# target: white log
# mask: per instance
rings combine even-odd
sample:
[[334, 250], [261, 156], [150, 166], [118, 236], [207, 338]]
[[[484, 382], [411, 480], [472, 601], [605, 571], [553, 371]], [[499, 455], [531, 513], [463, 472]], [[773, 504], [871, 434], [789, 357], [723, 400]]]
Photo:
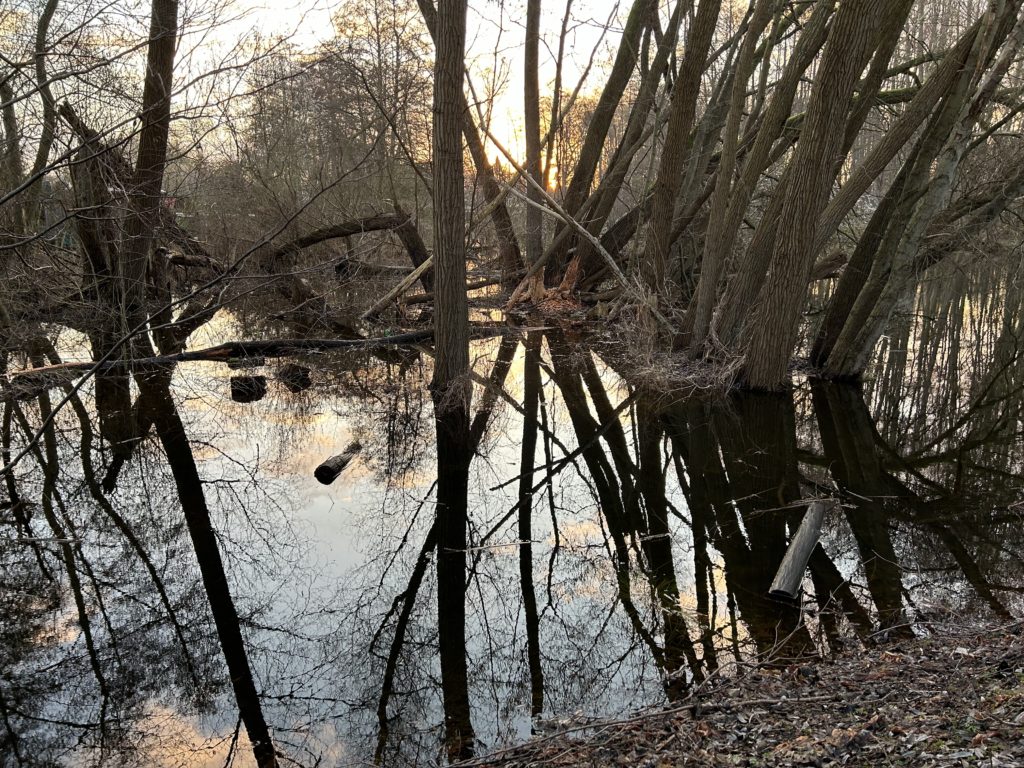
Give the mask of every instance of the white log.
[[831, 502], [816, 501], [811, 503], [797, 531], [793, 537], [771, 585], [769, 595], [775, 599], [794, 600], [798, 597], [802, 580], [812, 553], [819, 540], [825, 513], [831, 507]]

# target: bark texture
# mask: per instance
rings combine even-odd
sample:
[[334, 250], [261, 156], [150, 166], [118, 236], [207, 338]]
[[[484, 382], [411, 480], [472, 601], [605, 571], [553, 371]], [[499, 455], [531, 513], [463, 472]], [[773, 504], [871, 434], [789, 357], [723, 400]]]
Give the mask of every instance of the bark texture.
[[451, 761], [473, 755], [474, 737], [469, 708], [465, 632], [465, 602], [468, 471], [472, 455], [469, 414], [470, 402], [468, 308], [466, 295], [465, 226], [462, 133], [465, 104], [463, 87], [466, 11], [466, 0], [439, 0], [434, 36], [436, 49], [433, 112], [433, 143], [435, 262], [435, 366], [432, 386], [437, 432], [438, 476], [436, 513], [439, 536], [437, 562], [439, 642], [447, 751]]
[[173, 70], [178, 27], [178, 0], [153, 0], [141, 116], [142, 126], [139, 135], [139, 150], [131, 182], [132, 208], [125, 225], [121, 267], [121, 281], [125, 315], [131, 328], [144, 318], [144, 305], [149, 257], [162, 199], [162, 187], [166, 163], [171, 110]]
[[778, 388], [786, 379], [788, 366], [797, 334], [809, 276], [816, 256], [813, 250], [816, 223], [829, 198], [834, 178], [826, 169], [836, 168], [844, 136], [835, 126], [845, 124], [855, 85], [877, 43], [879, 26], [886, 4], [880, 0], [855, 0], [841, 5], [829, 35], [808, 108], [807, 118], [789, 173], [789, 182], [782, 207], [769, 273], [760, 295], [744, 348], [744, 378], [754, 388]]

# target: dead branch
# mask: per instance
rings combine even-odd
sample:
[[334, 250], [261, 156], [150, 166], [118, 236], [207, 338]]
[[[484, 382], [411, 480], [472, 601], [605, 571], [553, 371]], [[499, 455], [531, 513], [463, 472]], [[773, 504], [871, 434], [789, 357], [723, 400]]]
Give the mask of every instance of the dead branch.
[[[355, 339], [311, 338], [244, 341], [229, 342], [211, 347], [126, 361], [113, 359], [99, 363], [91, 361], [67, 363], [36, 367], [8, 374], [3, 377], [8, 386], [38, 377], [59, 376], [63, 373], [86, 372], [106, 372], [131, 366], [134, 371], [142, 367], [157, 367], [179, 362], [210, 361], [226, 362], [234, 358], [257, 357], [280, 357], [308, 352], [320, 352], [332, 350], [377, 350], [391, 347], [411, 345], [431, 340], [435, 331], [431, 328], [389, 336]], [[494, 326], [479, 326], [470, 330], [472, 338], [487, 338], [501, 333], [504, 329]]]

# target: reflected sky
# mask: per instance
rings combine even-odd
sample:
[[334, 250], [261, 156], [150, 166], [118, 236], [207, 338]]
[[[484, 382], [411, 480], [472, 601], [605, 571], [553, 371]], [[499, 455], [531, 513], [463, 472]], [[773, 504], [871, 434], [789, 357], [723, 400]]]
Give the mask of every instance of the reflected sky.
[[[700, 396], [638, 388], [626, 365], [550, 328], [474, 342], [473, 454], [468, 477], [464, 594], [437, 589], [437, 456], [429, 349], [319, 354], [232, 364], [195, 362], [128, 381], [89, 383], [5, 483], [0, 549], [3, 595], [0, 747], [17, 764], [273, 765], [422, 764], [520, 741], [566, 721], [621, 714], [674, 699], [739, 662], [805, 663], [864, 645], [927, 632], [929, 621], [1021, 615], [1021, 370], [1011, 327], [989, 323], [988, 354], [942, 366], [950, 336], [908, 329], [913, 355], [884, 350], [863, 387], [805, 380], [785, 394]], [[768, 588], [811, 499], [834, 499], [796, 604], [768, 599]], [[452, 711], [442, 687], [437, 636], [454, 600], [465, 609], [464, 647], [442, 649], [465, 660], [468, 710]], [[63, 392], [3, 403], [3, 450], [17, 453]], [[67, 334], [40, 341], [34, 364], [88, 356], [88, 348]], [[331, 486], [315, 481], [312, 470], [355, 440], [363, 448]], [[232, 401], [232, 376], [265, 375], [267, 392], [252, 402]], [[289, 386], [280, 375], [287, 365], [308, 368], [310, 386]], [[921, 374], [925, 352], [955, 377]], [[475, 738], [453, 750], [450, 736], [459, 721]], [[128, 400], [98, 398], [102, 386], [127, 387]]]

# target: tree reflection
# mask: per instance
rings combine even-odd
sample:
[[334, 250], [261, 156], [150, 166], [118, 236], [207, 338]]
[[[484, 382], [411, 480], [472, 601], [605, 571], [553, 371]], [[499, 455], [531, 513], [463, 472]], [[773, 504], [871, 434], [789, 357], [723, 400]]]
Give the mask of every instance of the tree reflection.
[[[228, 370], [140, 370], [124, 431], [114, 426], [126, 407], [99, 384], [70, 398], [67, 410], [29, 443], [55, 405], [50, 393], [4, 400], [0, 436], [4, 461], [28, 445], [27, 464], [3, 477], [0, 749], [24, 764], [90, 755], [94, 762], [144, 762], [160, 751], [154, 744], [132, 745], [159, 706], [181, 722], [202, 722], [224, 758], [237, 752], [233, 725], [243, 726], [256, 764], [338, 762], [341, 754], [392, 765], [454, 759], [545, 729], [578, 711], [607, 715], [682, 697], [711, 676], [733, 674], [734, 664], [786, 664], [919, 632], [941, 611], [1009, 618], [1021, 612], [1022, 378], [1015, 320], [993, 315], [985, 326], [991, 353], [948, 380], [949, 360], [923, 367], [913, 343], [941, 357], [979, 332], [968, 323], [957, 331], [895, 327], [877, 377], [860, 387], [814, 380], [781, 394], [693, 395], [667, 392], [630, 381], [630, 372], [558, 330], [511, 332], [480, 345], [471, 410], [435, 402], [436, 441], [429, 435], [429, 350], [302, 361], [297, 382], [267, 375], [259, 402], [231, 402]], [[838, 500], [809, 562], [800, 602], [770, 600], [768, 589], [811, 498]], [[311, 484], [308, 463], [339, 441], [339, 425], [366, 446], [355, 467], [328, 490]], [[341, 548], [352, 536], [355, 561], [323, 572], [303, 562], [309, 547]], [[40, 335], [23, 360], [35, 366], [60, 362], [54, 340]], [[319, 504], [330, 508], [287, 544], [276, 534]], [[198, 763], [198, 749], [160, 733], [180, 764]], [[923, 392], [922, 376], [947, 371]]]
[[771, 581], [785, 552], [787, 523], [793, 521], [793, 503], [800, 497], [795, 452], [794, 414], [791, 394], [745, 394], [724, 403], [697, 404], [675, 408], [670, 420], [678, 435], [672, 444], [683, 453], [682, 464], [688, 471], [687, 499], [696, 523], [704, 525], [701, 533], [722, 555], [727, 593], [734, 601], [754, 641], [759, 657], [798, 657], [812, 652], [813, 644], [798, 607], [768, 598]]
[[160, 371], [136, 377], [141, 391], [147, 398], [148, 411], [152, 424], [166, 455], [195, 554], [242, 721], [245, 726], [259, 768], [270, 768], [277, 765], [276, 754], [250, 667], [246, 645], [242, 635], [239, 619], [232, 596], [201, 480], [189, 440], [170, 391], [170, 371]]
[[530, 716], [536, 718], [544, 710], [544, 678], [540, 642], [540, 620], [534, 583], [533, 544], [533, 487], [538, 427], [538, 415], [541, 387], [540, 359], [542, 340], [541, 334], [535, 331], [529, 333], [525, 346], [523, 402], [523, 434], [521, 446], [518, 491], [518, 511], [519, 571], [526, 631], [530, 686]]
[[812, 387], [815, 411], [824, 451], [844, 504], [845, 517], [856, 541], [870, 594], [877, 609], [880, 628], [905, 636], [912, 635], [905, 615], [902, 597], [903, 589], [899, 560], [891, 540], [888, 515], [883, 507], [891, 488], [886, 483], [874, 442], [874, 428], [862, 398], [857, 390], [848, 385], [817, 382]]
[[437, 555], [437, 616], [445, 729], [449, 757], [453, 759], [471, 756], [473, 752], [474, 734], [470, 718], [466, 653], [466, 551], [467, 543], [469, 466], [473, 456], [470, 440], [470, 422], [467, 408], [452, 404], [436, 404], [437, 442], [438, 463], [436, 501]]

